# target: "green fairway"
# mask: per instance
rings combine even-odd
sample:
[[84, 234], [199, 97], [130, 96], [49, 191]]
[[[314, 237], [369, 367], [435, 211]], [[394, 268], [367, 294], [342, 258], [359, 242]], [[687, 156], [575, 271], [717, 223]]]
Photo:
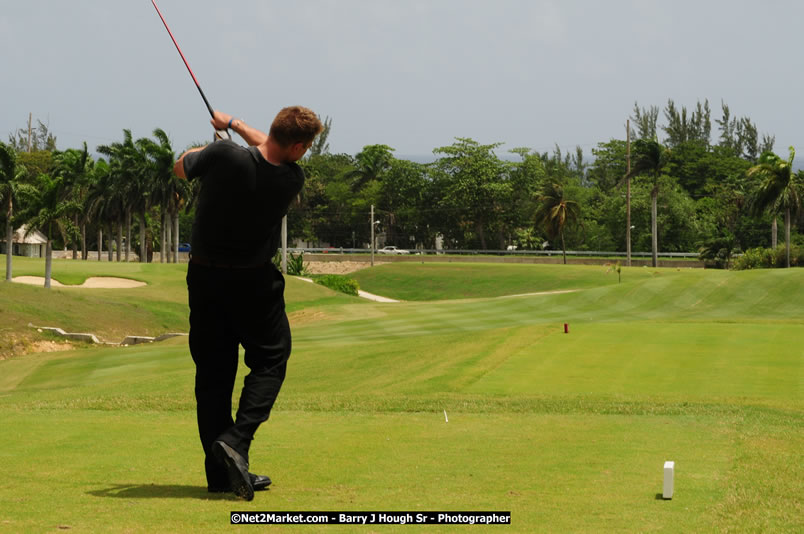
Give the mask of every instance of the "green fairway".
[[[423, 263], [412, 268], [404, 263], [392, 263], [358, 271], [352, 275], [366, 291], [401, 300], [426, 301], [461, 298], [490, 297], [550, 291], [573, 290], [609, 285], [618, 283], [618, 276], [612, 265], [607, 266], [563, 266], [561, 276], [555, 276], [556, 266], [552, 265], [500, 264], [496, 263]], [[642, 280], [655, 275], [655, 270], [634, 267], [624, 269], [625, 281]]]
[[[6, 414], [3, 426], [12, 443], [0, 453], [0, 459], [18, 469], [8, 475], [2, 491], [3, 502], [11, 508], [2, 527], [11, 532], [41, 532], [65, 526], [77, 531], [178, 532], [223, 532], [229, 530], [229, 510], [380, 510], [389, 509], [434, 510], [511, 510], [514, 532], [551, 531], [624, 531], [638, 524], [643, 529], [659, 529], [674, 524], [689, 524], [689, 514], [696, 514], [696, 524], [716, 519], [715, 505], [727, 495], [727, 487], [717, 478], [728, 469], [736, 454], [734, 428], [716, 418], [684, 417], [561, 416], [538, 414], [453, 414], [447, 424], [439, 413], [358, 414], [279, 411], [259, 438], [267, 441], [253, 453], [252, 464], [268, 467], [276, 484], [249, 504], [206, 493], [199, 481], [195, 428], [191, 412], [142, 412], [120, 415], [98, 410], [73, 410], [67, 423], [62, 410]], [[668, 450], [691, 476], [674, 502], [657, 501], [661, 465]], [[31, 488], [30, 472], [48, 480], [32, 494], [19, 488]], [[326, 527], [326, 531], [349, 532], [348, 528]], [[450, 528], [429, 527], [427, 531], [450, 532]], [[44, 502], [58, 505], [44, 510]], [[626, 515], [613, 513], [629, 507]]]
[[[804, 469], [804, 269], [737, 272], [664, 269], [625, 269], [622, 283], [601, 267], [496, 265], [492, 268], [406, 264], [395, 281], [384, 282], [388, 293], [361, 281], [363, 289], [392, 297], [413, 286], [426, 287], [437, 266], [440, 279], [458, 278], [463, 283], [444, 288], [438, 301], [382, 304], [336, 294], [320, 286], [288, 279], [287, 299], [294, 330], [294, 349], [284, 387], [271, 420], [262, 427], [252, 449], [252, 468], [271, 476], [275, 485], [249, 503], [206, 493], [194, 415], [193, 368], [184, 338], [125, 348], [93, 348], [53, 354], [31, 354], [0, 362], [0, 425], [8, 439], [0, 452], [7, 484], [0, 485], [0, 532], [46, 532], [63, 527], [82, 532], [230, 532], [229, 511], [350, 510], [511, 510], [511, 526], [466, 526], [473, 531], [556, 532], [800, 532], [804, 527], [800, 490]], [[137, 277], [150, 285], [130, 290], [41, 289], [0, 283], [0, 308], [9, 325], [40, 313], [84, 324], [94, 312], [79, 306], [82, 298], [113, 313], [135, 295], [143, 315], [132, 315], [129, 324], [139, 329], [169, 305], [186, 314], [182, 266], [152, 265], [139, 268], [102, 264], [108, 275]], [[660, 500], [663, 461], [676, 461], [676, 495], [672, 501]], [[356, 528], [331, 526], [268, 527], [267, 531], [356, 532]], [[97, 273], [85, 262], [66, 263], [77, 279]], [[365, 532], [425, 530], [408, 526], [362, 527]], [[510, 296], [558, 289], [579, 289], [572, 293]], [[426, 532], [454, 532], [455, 526], [427, 526]]]

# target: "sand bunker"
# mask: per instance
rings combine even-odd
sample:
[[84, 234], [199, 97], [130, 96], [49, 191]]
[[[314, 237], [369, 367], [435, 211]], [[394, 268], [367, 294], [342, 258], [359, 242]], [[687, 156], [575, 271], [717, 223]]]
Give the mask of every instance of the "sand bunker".
[[[81, 288], [111, 288], [115, 289], [124, 288], [134, 288], [148, 285], [143, 282], [134, 280], [112, 277], [89, 277], [82, 285], [66, 285], [62, 284], [55, 279], [51, 279], [51, 287]], [[21, 276], [12, 278], [13, 282], [35, 285], [44, 286], [45, 278], [34, 276]]]

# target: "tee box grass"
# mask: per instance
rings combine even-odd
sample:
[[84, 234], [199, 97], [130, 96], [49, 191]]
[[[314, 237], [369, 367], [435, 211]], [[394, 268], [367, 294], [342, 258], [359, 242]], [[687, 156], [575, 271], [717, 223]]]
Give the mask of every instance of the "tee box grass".
[[[369, 302], [289, 278], [286, 298], [294, 331], [294, 347], [287, 378], [272, 417], [259, 431], [250, 455], [253, 471], [270, 475], [275, 483], [249, 503], [206, 492], [194, 413], [193, 370], [185, 339], [125, 348], [94, 348], [0, 360], [0, 425], [6, 438], [0, 452], [5, 482], [0, 487], [0, 531], [163, 532], [230, 532], [229, 511], [352, 510], [511, 510], [511, 526], [465, 527], [480, 532], [503, 528], [512, 532], [799, 532], [803, 529], [800, 493], [804, 447], [802, 270], [733, 272], [665, 269], [623, 269], [623, 282], [605, 268], [572, 266], [449, 266], [435, 274], [419, 265], [393, 264], [362, 273], [361, 289], [395, 298], [408, 291], [406, 302], [391, 305]], [[20, 323], [20, 316], [40, 315], [83, 323], [69, 312], [93, 315], [79, 304], [83, 298], [109, 311], [135, 298], [143, 314], [126, 316], [126, 329], [153, 328], [156, 310], [185, 307], [183, 271], [175, 266], [151, 265], [135, 274], [151, 285], [131, 291], [23, 288], [0, 283], [0, 307], [7, 325]], [[455, 277], [461, 290], [445, 288], [437, 301], [417, 300], [409, 288]], [[670, 502], [660, 499], [664, 461], [675, 460], [675, 496]], [[267, 531], [355, 532], [355, 526], [270, 526]], [[455, 526], [404, 526], [363, 527], [367, 531], [455, 532]], [[74, 262], [76, 277], [96, 275], [91, 264]], [[110, 274], [125, 277], [128, 267], [103, 264]], [[572, 293], [514, 296], [557, 289], [580, 289]], [[367, 275], [398, 279], [374, 284]]]

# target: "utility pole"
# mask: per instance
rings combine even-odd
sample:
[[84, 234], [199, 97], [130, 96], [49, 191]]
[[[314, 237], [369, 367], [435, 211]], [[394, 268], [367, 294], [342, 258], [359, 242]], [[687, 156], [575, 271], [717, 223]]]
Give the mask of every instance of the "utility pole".
[[282, 254], [281, 269], [283, 274], [287, 274], [287, 215], [285, 215], [282, 220], [281, 232], [282, 248]]
[[631, 267], [631, 215], [630, 202], [631, 198], [630, 187], [631, 180], [630, 175], [631, 170], [630, 159], [630, 118], [627, 121], [627, 148], [626, 159], [627, 163], [626, 186], [626, 196], [627, 212], [626, 216], [627, 220], [626, 236], [627, 254], [626, 266]]
[[29, 112], [28, 131], [28, 143], [27, 150], [30, 154], [32, 148], [31, 144], [32, 130], [32, 114], [33, 113]]
[[374, 206], [372, 203], [370, 214], [370, 219], [371, 233], [370, 231], [371, 239], [371, 267], [375, 266], [374, 265]]

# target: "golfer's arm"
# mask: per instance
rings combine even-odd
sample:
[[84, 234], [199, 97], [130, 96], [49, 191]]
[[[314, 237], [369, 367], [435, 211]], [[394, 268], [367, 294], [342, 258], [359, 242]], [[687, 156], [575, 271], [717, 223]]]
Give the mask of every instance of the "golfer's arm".
[[184, 168], [184, 157], [190, 153], [199, 151], [204, 149], [206, 147], [198, 147], [187, 150], [183, 153], [175, 163], [173, 168], [174, 174], [178, 177], [183, 179], [187, 179]]
[[268, 137], [265, 133], [250, 126], [240, 119], [233, 119], [231, 122], [231, 129], [239, 135], [251, 146], [256, 146], [265, 142]]

